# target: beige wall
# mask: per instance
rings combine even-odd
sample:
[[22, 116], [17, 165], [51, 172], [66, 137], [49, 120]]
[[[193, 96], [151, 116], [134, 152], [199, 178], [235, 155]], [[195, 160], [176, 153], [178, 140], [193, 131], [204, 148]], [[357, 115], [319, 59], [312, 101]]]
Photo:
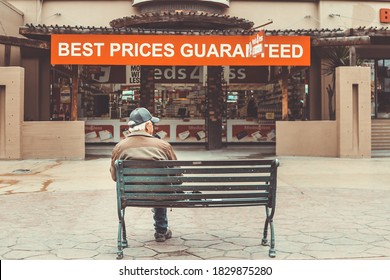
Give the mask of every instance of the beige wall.
[[20, 67], [0, 67], [0, 124], [0, 159], [21, 159], [21, 127], [23, 120], [23, 111], [24, 103], [23, 99], [24, 87], [24, 69]]
[[284, 121], [276, 121], [276, 133], [277, 137], [276, 142], [276, 156], [314, 156], [333, 157], [337, 157], [337, 123], [334, 121], [290, 121], [292, 122]]
[[62, 121], [57, 122], [49, 121], [48, 122], [42, 121], [37, 122], [24, 122], [22, 128], [22, 157], [26, 159], [76, 159], [85, 159], [85, 146], [84, 125], [84, 121], [74, 121], [70, 122]]
[[25, 19], [25, 23], [43, 23], [49, 25], [54, 24], [62, 25], [64, 24], [73, 26], [77, 25], [88, 26], [109, 26], [109, 22], [114, 19], [136, 14], [136, 10], [132, 6], [132, 1], [130, 0], [93, 1], [84, 0], [80, 1], [75, 1], [47, 0], [43, 1], [15, 0], [9, 0], [9, 2], [16, 6], [26, 14]]
[[[19, 26], [23, 25], [23, 13], [18, 9], [4, 0], [0, 0], [0, 35], [10, 36], [23, 37], [24, 36], [19, 35]], [[11, 46], [10, 66], [20, 66], [21, 57], [20, 54], [20, 47]], [[5, 52], [5, 45], [0, 44], [0, 66], [5, 66], [4, 56]]]
[[16, 36], [23, 37], [19, 35], [19, 26], [23, 25], [23, 12], [4, 0], [0, 0], [0, 23], [1, 21], [0, 30], [0, 35], [12, 36]]
[[[302, 2], [298, 1], [294, 3], [287, 1], [241, 1], [230, 0], [230, 8], [226, 9], [226, 14], [243, 18], [254, 22], [256, 26], [266, 23], [270, 18], [274, 22], [266, 28], [268, 29], [333, 28], [355, 28], [359, 26], [373, 26], [384, 27], [388, 25], [379, 23], [379, 8], [388, 8], [388, 3], [381, 1], [335, 1], [321, 0], [318, 2]], [[8, 1], [25, 14], [24, 23], [35, 23], [77, 25], [109, 26], [109, 22], [113, 19], [133, 15], [137, 13], [136, 9], [132, 7], [132, 1], [128, 0], [95, 1], [81, 0], [68, 1], [54, 0], [36, 1], [32, 0], [10, 0]], [[331, 18], [331, 14], [337, 15]]]
[[[271, 19], [273, 23], [264, 28], [269, 29], [296, 29], [304, 27], [308, 29], [310, 28], [314, 29], [318, 27], [319, 23], [316, 19], [318, 19], [318, 11], [316, 3], [304, 3], [306, 2], [295, 3], [267, 1], [230, 1], [230, 7], [227, 11], [226, 14], [233, 16], [241, 17], [254, 22], [256, 27], [257, 26], [264, 24]], [[309, 15], [312, 17], [305, 17]]]
[[5, 107], [6, 109], [5, 100], [5, 86], [0, 84], [0, 159], [5, 158], [6, 150], [6, 145], [5, 147], [6, 141], [6, 136], [5, 132], [6, 124], [5, 115], [6, 117]]
[[[302, 2], [298, 1], [294, 3], [287, 1], [240, 1], [230, 0], [230, 9], [227, 10], [227, 14], [244, 18], [253, 21], [256, 26], [266, 23], [270, 18], [274, 22], [265, 29], [298, 29], [303, 28], [307, 29], [314, 28], [340, 28], [344, 29], [362, 26], [372, 26], [385, 27], [389, 25], [379, 23], [379, 8], [389, 8], [389, 4], [384, 1], [354, 1], [335, 1], [321, 0], [318, 2]], [[331, 14], [337, 15], [331, 18]]]

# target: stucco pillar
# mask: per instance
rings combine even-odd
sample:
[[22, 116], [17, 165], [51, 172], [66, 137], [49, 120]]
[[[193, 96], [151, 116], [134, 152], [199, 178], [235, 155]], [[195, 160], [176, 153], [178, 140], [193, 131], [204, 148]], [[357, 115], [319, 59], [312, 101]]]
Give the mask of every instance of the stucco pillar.
[[21, 129], [23, 121], [24, 109], [24, 69], [20, 67], [0, 67], [0, 159], [21, 159], [22, 155], [21, 146]]
[[363, 157], [371, 157], [371, 114], [370, 67], [338, 67], [336, 70], [336, 117], [338, 133], [338, 153], [339, 157], [350, 157], [354, 158]]

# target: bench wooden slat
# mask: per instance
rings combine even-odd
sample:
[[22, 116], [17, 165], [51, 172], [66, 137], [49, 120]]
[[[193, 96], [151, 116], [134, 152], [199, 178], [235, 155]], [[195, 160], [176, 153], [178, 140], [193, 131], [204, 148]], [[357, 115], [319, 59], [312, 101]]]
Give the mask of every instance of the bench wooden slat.
[[130, 167], [134, 168], [147, 167], [170, 167], [181, 166], [181, 167], [190, 166], [243, 166], [241, 165], [248, 166], [272, 166], [276, 162], [273, 160], [254, 160], [248, 159], [246, 160], [215, 160], [217, 161], [210, 160], [188, 161], [184, 161], [178, 160], [174, 161], [166, 160], [156, 161], [136, 160], [132, 160], [122, 161], [123, 167], [125, 168]]
[[153, 203], [153, 201], [168, 200], [175, 200], [198, 199], [221, 199], [230, 198], [234, 199], [239, 198], [250, 198], [263, 197], [268, 198], [269, 193], [265, 192], [259, 192], [255, 193], [251, 192], [247, 192], [233, 193], [234, 192], [224, 193], [219, 192], [217, 193], [204, 193], [200, 194], [196, 193], [127, 193], [125, 199], [134, 200], [150, 200], [150, 203]]
[[200, 184], [190, 185], [186, 184], [172, 185], [148, 185], [146, 188], [145, 185], [140, 185], [142, 184], [136, 185], [131, 184], [124, 186], [124, 192], [164, 192], [187, 191], [234, 191], [243, 190], [241, 191], [250, 190], [268, 190], [270, 185], [260, 184], [239, 184], [230, 185], [223, 184], [225, 185], [217, 184]]
[[[251, 206], [249, 205], [256, 206], [263, 205], [263, 206], [268, 204], [268, 200], [264, 198], [257, 198], [259, 199], [251, 198], [243, 198], [241, 199], [230, 199], [232, 200], [224, 199], [225, 200], [219, 199], [214, 199], [192, 200], [184, 200], [166, 201], [168, 200], [157, 201], [153, 204], [155, 208], [168, 208], [170, 207], [175, 208], [180, 207], [184, 208], [209, 207], [224, 207], [233, 206], [237, 207], [242, 206]], [[150, 207], [150, 201], [146, 200], [142, 201], [143, 200], [126, 200], [126, 206], [135, 207]]]
[[174, 168], [176, 167], [162, 169], [161, 167], [157, 168], [150, 167], [140, 168], [123, 168], [123, 174], [128, 175], [143, 175], [141, 174], [155, 175], [159, 174], [164, 175], [168, 175], [191, 174], [221, 174], [236, 173], [234, 174], [241, 173], [269, 173], [273, 170], [269, 167], [231, 167], [225, 168], [227, 167], [221, 168], [217, 166], [214, 168], [191, 168], [187, 167], [179, 168]]
[[218, 176], [200, 176], [196, 177], [184, 176], [129, 176], [124, 178], [122, 182], [129, 183], [134, 182], [151, 184], [154, 183], [168, 183], [191, 182], [267, 182], [271, 180], [271, 176], [222, 176], [224, 177]]

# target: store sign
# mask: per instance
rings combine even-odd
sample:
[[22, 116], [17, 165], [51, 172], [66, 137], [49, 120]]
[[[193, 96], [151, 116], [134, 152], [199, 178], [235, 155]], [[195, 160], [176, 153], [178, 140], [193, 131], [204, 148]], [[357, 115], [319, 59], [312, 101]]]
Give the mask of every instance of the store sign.
[[[154, 69], [154, 83], [202, 83], [205, 76], [203, 73], [204, 69], [202, 66], [156, 66]], [[228, 75], [226, 77], [230, 83], [263, 83], [267, 82], [268, 72], [268, 68], [261, 66], [233, 66], [227, 67], [228, 71]], [[126, 81], [121, 83], [125, 83], [129, 85], [140, 85], [140, 78], [141, 66], [133, 65], [131, 66], [126, 66]]]
[[[203, 74], [204, 68], [201, 66], [160, 66], [154, 68], [154, 83], [202, 83], [205, 75]], [[249, 66], [232, 66], [228, 68], [228, 78], [230, 83], [263, 83], [267, 81], [268, 70], [267, 67]], [[132, 80], [132, 75], [127, 75], [127, 80], [128, 82]], [[130, 72], [135, 76], [134, 72]]]
[[251, 37], [250, 36], [249, 47], [250, 56], [255, 57], [262, 54], [264, 50], [264, 31], [260, 31]]
[[51, 39], [51, 64], [108, 65], [204, 65], [212, 66], [227, 65], [233, 66], [246, 65], [258, 66], [262, 65], [293, 66], [310, 66], [310, 36], [268, 36], [263, 47], [263, 52], [253, 58], [251, 54], [249, 43], [250, 36], [196, 36], [174, 35], [169, 36], [155, 35], [112, 35], [52, 34]]
[[203, 67], [197, 66], [162, 66], [160, 67], [155, 67], [154, 72], [154, 79], [155, 83], [201, 83], [203, 80]]
[[126, 66], [121, 66], [117, 65], [113, 66], [102, 66], [98, 65], [90, 66], [83, 65], [82, 70], [83, 74], [90, 83], [125, 83], [126, 74], [125, 67]]
[[99, 67], [99, 71], [98, 72], [96, 68], [93, 68], [94, 73], [91, 73], [91, 77], [92, 81], [99, 83], [108, 83], [109, 81], [110, 76], [111, 68], [110, 66], [103, 66]]
[[132, 65], [130, 66], [126, 66], [126, 81], [125, 83], [129, 85], [140, 84], [141, 72], [141, 66], [137, 65]]
[[390, 23], [390, 9], [388, 8], [381, 8], [380, 11], [380, 22], [383, 23]]

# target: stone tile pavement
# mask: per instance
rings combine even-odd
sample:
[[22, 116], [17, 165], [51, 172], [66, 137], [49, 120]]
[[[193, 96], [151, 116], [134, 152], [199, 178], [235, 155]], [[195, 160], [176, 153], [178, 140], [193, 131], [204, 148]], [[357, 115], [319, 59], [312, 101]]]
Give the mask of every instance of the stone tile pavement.
[[[111, 180], [108, 172], [110, 147], [106, 147], [100, 154], [78, 161], [40, 160], [0, 161], [0, 259], [7, 260], [18, 259], [96, 259], [113, 260], [116, 256], [117, 219], [115, 193], [115, 185]], [[278, 192], [275, 222], [277, 259], [390, 259], [390, 158], [354, 159], [296, 157], [278, 157], [281, 163], [278, 173]], [[152, 210], [140, 208], [128, 208], [126, 213], [129, 247], [124, 250], [124, 259], [268, 259], [268, 248], [260, 245], [265, 210], [261, 207], [198, 209], [172, 209], [168, 215], [173, 238], [163, 243], [156, 243], [153, 238]], [[273, 148], [260, 146], [234, 146], [215, 151], [205, 151], [202, 146], [175, 146], [179, 159], [226, 159], [275, 157]]]

